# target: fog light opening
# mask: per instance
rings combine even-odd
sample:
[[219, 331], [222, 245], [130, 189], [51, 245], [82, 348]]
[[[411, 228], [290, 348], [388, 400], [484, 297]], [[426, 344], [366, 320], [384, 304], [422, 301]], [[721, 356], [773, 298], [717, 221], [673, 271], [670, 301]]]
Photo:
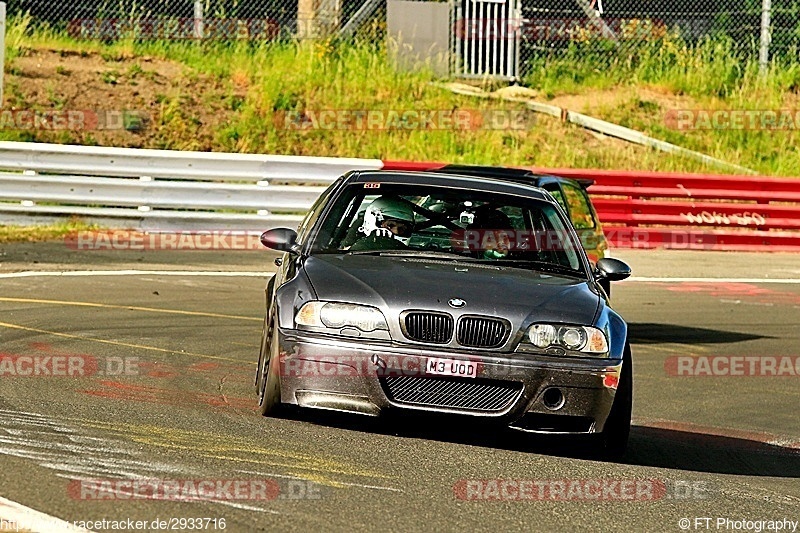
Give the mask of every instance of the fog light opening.
[[542, 404], [548, 409], [554, 411], [561, 409], [565, 403], [565, 398], [559, 388], [550, 388], [545, 390], [542, 396]]

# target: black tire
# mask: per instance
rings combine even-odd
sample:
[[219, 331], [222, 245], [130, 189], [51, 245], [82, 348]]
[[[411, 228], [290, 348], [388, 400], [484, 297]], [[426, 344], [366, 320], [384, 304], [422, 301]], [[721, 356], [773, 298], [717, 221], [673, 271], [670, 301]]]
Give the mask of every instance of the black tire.
[[255, 380], [254, 385], [256, 396], [261, 393], [263, 369], [264, 365], [264, 357], [269, 346], [268, 337], [268, 318], [265, 318], [262, 329], [259, 353], [257, 366], [255, 374]]
[[613, 460], [618, 460], [624, 456], [627, 447], [630, 431], [632, 410], [633, 383], [631, 354], [630, 346], [626, 344], [623, 360], [623, 364], [619, 383], [612, 408], [603, 430], [599, 437], [599, 452], [604, 459]]
[[278, 356], [279, 351], [278, 342], [278, 335], [276, 329], [276, 318], [273, 313], [269, 318], [262, 344], [262, 352], [258, 382], [259, 386], [259, 412], [264, 416], [276, 416], [282, 408], [280, 389], [280, 374]]
[[259, 395], [261, 392], [261, 382], [262, 370], [264, 362], [264, 358], [268, 345], [268, 334], [269, 320], [271, 313], [271, 308], [272, 294], [274, 287], [275, 276], [273, 276], [268, 283], [266, 289], [266, 307], [265, 318], [262, 330], [259, 355], [254, 384], [256, 394]]

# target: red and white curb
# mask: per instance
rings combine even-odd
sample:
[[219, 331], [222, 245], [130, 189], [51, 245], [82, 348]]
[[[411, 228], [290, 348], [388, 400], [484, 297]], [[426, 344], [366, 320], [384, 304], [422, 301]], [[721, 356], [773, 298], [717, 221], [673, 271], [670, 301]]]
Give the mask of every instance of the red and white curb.
[[78, 527], [68, 522], [24, 506], [16, 502], [0, 497], [0, 531], [7, 532], [12, 531], [42, 533], [92, 533], [88, 530]]

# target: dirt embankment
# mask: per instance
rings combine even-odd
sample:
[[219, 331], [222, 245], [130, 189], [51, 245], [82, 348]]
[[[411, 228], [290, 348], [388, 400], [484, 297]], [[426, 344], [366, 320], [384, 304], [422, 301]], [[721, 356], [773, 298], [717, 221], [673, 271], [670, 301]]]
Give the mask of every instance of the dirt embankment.
[[[5, 104], [0, 115], [0, 135], [8, 140], [108, 145], [147, 148], [174, 147], [184, 141], [187, 149], [212, 150], [214, 141], [213, 133], [234, 112], [226, 102], [237, 89], [229, 80], [218, 80], [206, 75], [200, 75], [178, 63], [145, 56], [111, 56], [94, 53], [35, 49], [26, 50], [7, 67]], [[175, 132], [178, 125], [185, 131]]]

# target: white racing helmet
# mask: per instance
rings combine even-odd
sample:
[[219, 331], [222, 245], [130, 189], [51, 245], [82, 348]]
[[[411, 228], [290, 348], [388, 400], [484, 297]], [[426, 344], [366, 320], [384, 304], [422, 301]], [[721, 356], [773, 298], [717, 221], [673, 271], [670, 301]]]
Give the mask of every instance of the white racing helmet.
[[[408, 202], [392, 196], [382, 196], [373, 201], [366, 210], [362, 226], [358, 229], [366, 235], [378, 234], [387, 237], [395, 238], [403, 244], [407, 244], [415, 223], [413, 210]], [[403, 223], [398, 226], [403, 230], [396, 234], [382, 226], [387, 221], [397, 221]]]

